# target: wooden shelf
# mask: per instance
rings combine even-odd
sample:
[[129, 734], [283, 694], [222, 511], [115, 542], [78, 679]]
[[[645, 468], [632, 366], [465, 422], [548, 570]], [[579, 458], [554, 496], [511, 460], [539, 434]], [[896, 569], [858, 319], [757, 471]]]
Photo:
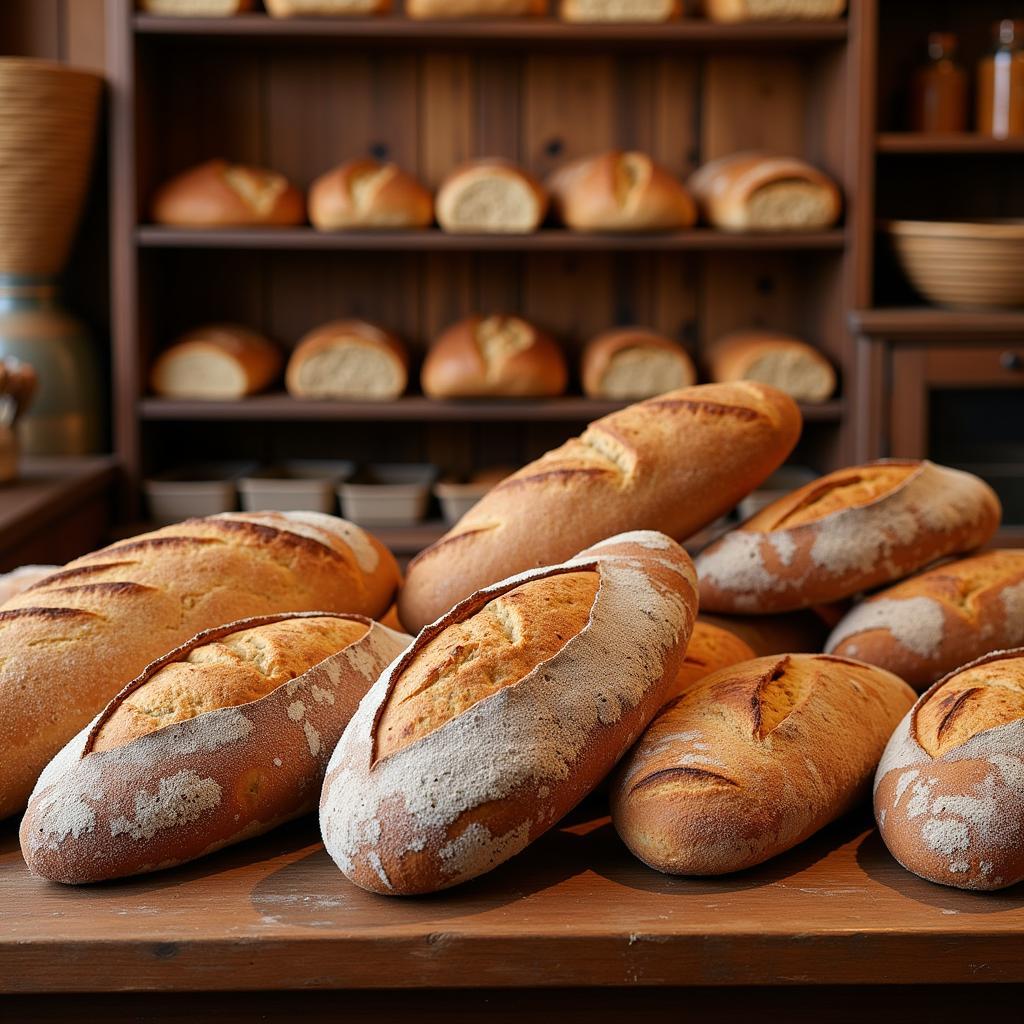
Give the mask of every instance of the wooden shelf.
[[925, 155], [1016, 154], [1024, 153], [1024, 137], [1001, 139], [973, 133], [935, 134], [904, 132], [880, 133], [876, 139], [877, 152], [887, 154]]
[[357, 252], [370, 251], [464, 252], [693, 251], [830, 250], [841, 250], [846, 242], [843, 230], [803, 233], [733, 234], [707, 229], [641, 235], [621, 234], [589, 234], [557, 229], [548, 229], [526, 235], [454, 235], [435, 230], [408, 232], [321, 232], [309, 227], [262, 229], [186, 230], [147, 225], [136, 229], [136, 243], [143, 248], [162, 249], [324, 250]]
[[931, 307], [909, 307], [905, 308], [883, 308], [852, 311], [849, 315], [850, 330], [856, 334], [891, 338], [954, 339], [1024, 337], [1024, 310], [982, 312], [949, 310]]

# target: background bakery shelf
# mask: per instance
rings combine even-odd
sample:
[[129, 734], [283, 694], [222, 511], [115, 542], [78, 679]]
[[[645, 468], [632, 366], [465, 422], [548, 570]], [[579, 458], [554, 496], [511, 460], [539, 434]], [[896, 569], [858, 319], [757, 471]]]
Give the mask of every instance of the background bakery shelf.
[[950, 155], [965, 154], [1024, 154], [1024, 137], [1001, 139], [973, 133], [939, 134], [904, 132], [884, 132], [877, 136], [876, 146], [879, 153], [890, 154]]
[[931, 339], [999, 337], [1024, 337], [1024, 310], [986, 311], [961, 311], [922, 306], [918, 307], [864, 309], [852, 311], [849, 315], [850, 328], [855, 334], [893, 338], [918, 337]]

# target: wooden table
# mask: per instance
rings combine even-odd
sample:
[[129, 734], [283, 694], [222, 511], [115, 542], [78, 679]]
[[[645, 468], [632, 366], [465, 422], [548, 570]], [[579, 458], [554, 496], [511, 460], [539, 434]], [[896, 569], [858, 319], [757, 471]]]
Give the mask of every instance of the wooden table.
[[637, 863], [620, 844], [598, 802], [490, 876], [436, 897], [397, 900], [365, 893], [346, 882], [319, 845], [314, 821], [306, 821], [180, 869], [115, 884], [72, 890], [31, 878], [22, 864], [12, 823], [0, 829], [0, 985], [5, 992], [51, 994], [20, 997], [7, 1005], [44, 1020], [89, 1008], [109, 1022], [160, 1009], [182, 1019], [295, 1019], [388, 1019], [409, 1011], [419, 1020], [518, 1020], [555, 1014], [566, 1021], [629, 1020], [643, 1010], [667, 1019], [740, 1020], [756, 1005], [762, 1020], [862, 1020], [884, 1007], [907, 1021], [940, 1019], [953, 1008], [1004, 1005], [1019, 1020], [1024, 969], [1024, 891], [974, 895], [932, 885], [904, 872], [889, 856], [864, 813], [840, 822], [800, 848], [754, 871], [718, 880], [683, 880], [662, 876]]

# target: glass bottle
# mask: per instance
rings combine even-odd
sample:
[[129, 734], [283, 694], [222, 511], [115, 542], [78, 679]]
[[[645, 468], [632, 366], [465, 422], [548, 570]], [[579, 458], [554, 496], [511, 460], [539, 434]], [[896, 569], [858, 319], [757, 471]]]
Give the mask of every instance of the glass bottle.
[[1024, 22], [1006, 19], [995, 24], [995, 48], [979, 63], [977, 101], [977, 131], [1000, 138], [1024, 135]]
[[933, 32], [928, 37], [928, 62], [917, 70], [912, 80], [910, 122], [911, 129], [916, 132], [945, 133], [963, 132], [967, 130], [968, 75], [965, 69], [956, 62], [957, 38], [953, 33]]

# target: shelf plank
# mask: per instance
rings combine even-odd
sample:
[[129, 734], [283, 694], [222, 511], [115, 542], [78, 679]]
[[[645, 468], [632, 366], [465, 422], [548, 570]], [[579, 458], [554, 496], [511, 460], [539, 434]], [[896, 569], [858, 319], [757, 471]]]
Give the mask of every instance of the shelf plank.
[[819, 232], [796, 233], [731, 234], [706, 228], [656, 234], [590, 234], [551, 228], [527, 235], [452, 235], [437, 230], [386, 232], [321, 232], [309, 227], [258, 229], [189, 230], [145, 225], [136, 229], [136, 241], [141, 248], [160, 249], [321, 250], [362, 252], [366, 251], [471, 252], [690, 251], [837, 250], [844, 248], [845, 236], [841, 229]]
[[927, 155], [1016, 154], [1024, 153], [1024, 137], [1001, 139], [974, 133], [938, 134], [906, 132], [879, 133], [876, 142], [878, 153], [890, 154]]
[[950, 310], [932, 307], [908, 307], [855, 310], [849, 314], [849, 323], [852, 333], [878, 337], [940, 339], [1004, 338], [1024, 336], [1024, 310], [986, 311], [981, 312]]

